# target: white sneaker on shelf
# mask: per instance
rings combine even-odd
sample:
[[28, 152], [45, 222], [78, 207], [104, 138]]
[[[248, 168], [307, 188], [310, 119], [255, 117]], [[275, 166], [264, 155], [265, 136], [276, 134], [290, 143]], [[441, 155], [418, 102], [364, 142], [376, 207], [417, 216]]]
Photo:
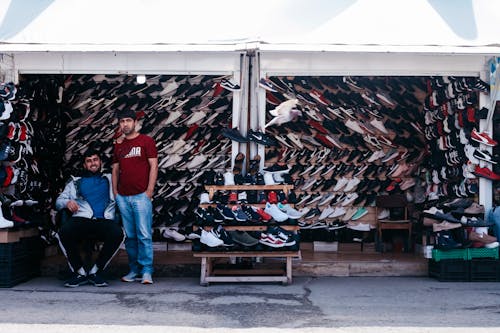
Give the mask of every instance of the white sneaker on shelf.
[[272, 216], [273, 219], [277, 222], [283, 222], [287, 220], [288, 219], [288, 215], [279, 209], [276, 204], [274, 204], [266, 203], [266, 206], [264, 210], [267, 213]]
[[222, 246], [224, 243], [221, 239], [217, 238], [213, 233], [205, 231], [203, 228], [201, 232], [200, 242], [210, 247], [215, 247]]

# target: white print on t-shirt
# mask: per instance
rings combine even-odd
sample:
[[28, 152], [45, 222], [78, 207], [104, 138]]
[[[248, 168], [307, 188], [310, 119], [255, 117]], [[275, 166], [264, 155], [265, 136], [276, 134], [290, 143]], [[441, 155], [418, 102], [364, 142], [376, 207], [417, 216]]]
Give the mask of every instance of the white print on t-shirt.
[[141, 156], [141, 147], [132, 147], [128, 154], [123, 158], [129, 158]]

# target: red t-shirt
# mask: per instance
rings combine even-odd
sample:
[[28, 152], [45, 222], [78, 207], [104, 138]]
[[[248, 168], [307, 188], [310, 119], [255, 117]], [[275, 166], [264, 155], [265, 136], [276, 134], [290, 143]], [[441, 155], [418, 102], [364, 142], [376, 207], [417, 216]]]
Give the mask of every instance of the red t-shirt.
[[136, 138], [130, 140], [124, 139], [122, 143], [115, 144], [113, 156], [113, 163], [119, 163], [119, 169], [117, 189], [120, 195], [134, 195], [145, 192], [148, 186], [150, 166], [147, 158], [157, 158], [157, 150], [154, 140], [150, 137], [141, 133]]

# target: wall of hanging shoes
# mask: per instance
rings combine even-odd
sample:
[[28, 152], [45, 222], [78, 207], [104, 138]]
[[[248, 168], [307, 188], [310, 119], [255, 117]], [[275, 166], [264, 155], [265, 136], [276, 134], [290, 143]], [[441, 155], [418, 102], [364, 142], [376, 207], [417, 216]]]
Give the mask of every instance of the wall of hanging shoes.
[[[476, 78], [449, 77], [313, 77], [286, 76], [260, 79], [259, 85], [266, 90], [266, 116], [265, 133], [277, 142], [277, 147], [266, 147], [265, 164], [271, 171], [274, 165], [286, 165], [296, 190], [296, 207], [303, 207], [307, 212], [300, 220], [302, 239], [321, 240], [341, 239], [345, 241], [360, 240], [360, 233], [376, 228], [373, 208], [377, 194], [405, 192], [410, 203], [420, 204], [438, 198], [468, 197], [477, 194], [476, 170], [467, 163], [466, 154], [473, 153], [469, 140], [474, 139], [481, 112], [478, 108], [478, 92], [488, 92], [484, 82]], [[322, 230], [308, 234], [310, 229]]]
[[39, 181], [41, 173], [51, 173], [50, 169], [40, 172], [34, 153], [40, 148], [34, 138], [37, 134], [38, 128], [34, 120], [39, 113], [38, 109], [31, 108], [29, 98], [31, 91], [18, 88], [11, 82], [0, 82], [0, 215], [0, 228], [31, 228], [44, 225], [45, 221], [40, 213], [50, 203], [50, 199], [43, 198], [43, 193], [46, 188]]
[[[259, 87], [266, 90], [265, 127], [249, 129], [246, 137], [232, 127], [233, 108], [232, 93], [240, 89], [222, 76], [198, 75], [166, 75], [148, 76], [145, 84], [138, 84], [134, 75], [24, 75], [19, 83], [24, 105], [29, 103], [32, 111], [30, 117], [34, 140], [29, 147], [33, 150], [32, 156], [26, 153], [26, 173], [28, 193], [45, 201], [42, 205], [47, 212], [69, 176], [81, 169], [80, 156], [91, 144], [104, 153], [104, 162], [109, 171], [113, 140], [120, 136], [114, 115], [116, 111], [127, 107], [136, 111], [140, 120], [141, 132], [152, 136], [158, 142], [160, 170], [154, 204], [154, 240], [172, 239], [183, 242], [190, 233], [190, 225], [197, 220], [196, 211], [204, 184], [213, 183], [224, 185], [224, 176], [231, 164], [232, 142], [251, 142], [265, 146], [264, 169], [260, 168], [260, 156], [243, 156], [245, 164], [228, 172], [244, 183], [270, 184], [284, 182], [293, 184], [295, 189], [283, 201], [295, 203], [303, 240], [350, 240], [375, 228], [374, 204], [377, 194], [404, 192], [411, 202], [418, 203], [448, 197], [469, 197], [477, 194], [477, 176], [486, 176], [474, 164], [479, 155], [488, 160], [474, 144], [484, 133], [477, 133], [477, 123], [485, 111], [478, 109], [477, 93], [488, 91], [482, 82], [475, 78], [441, 77], [421, 77], [277, 76], [260, 79]], [[270, 193], [257, 193], [256, 202], [266, 201]], [[37, 161], [44, 160], [44, 167], [39, 169]], [[242, 179], [250, 174], [251, 180]]]
[[[145, 84], [137, 84], [135, 76], [121, 75], [74, 75], [57, 76], [37, 75], [25, 76], [20, 85], [32, 91], [29, 97], [32, 107], [39, 111], [34, 124], [38, 145], [34, 152], [36, 159], [44, 161], [44, 167], [39, 178], [44, 193], [53, 201], [63, 188], [68, 176], [81, 173], [81, 155], [92, 146], [102, 153], [105, 171], [110, 172], [113, 143], [121, 135], [115, 115], [116, 111], [126, 108], [136, 111], [139, 120], [140, 132], [154, 137], [159, 153], [159, 174], [154, 200], [154, 241], [172, 239], [179, 241], [185, 240], [194, 219], [194, 211], [198, 204], [199, 193], [203, 190], [200, 182], [206, 169], [222, 173], [230, 163], [231, 141], [220, 134], [223, 129], [230, 126], [232, 117], [232, 92], [223, 86], [224, 76], [196, 75], [164, 75], [148, 76]], [[47, 210], [54, 207], [47, 202]]]

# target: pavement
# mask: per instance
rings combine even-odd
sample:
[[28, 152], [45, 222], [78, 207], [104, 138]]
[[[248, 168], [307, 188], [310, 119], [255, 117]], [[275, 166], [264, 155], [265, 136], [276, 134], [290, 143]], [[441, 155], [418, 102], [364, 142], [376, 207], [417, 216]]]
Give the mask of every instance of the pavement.
[[110, 282], [110, 286], [100, 288], [88, 285], [75, 288], [64, 288], [59, 280], [52, 277], [39, 277], [9, 289], [0, 289], [1, 302], [0, 311], [0, 332], [90, 332], [94, 333], [107, 332], [250, 332], [433, 332], [500, 332], [500, 282], [439, 282], [430, 278], [414, 277], [320, 277], [316, 278], [298, 277], [291, 286], [269, 283], [212, 284], [207, 287], [200, 286], [198, 278], [155, 278], [155, 284], [146, 286], [139, 283], [125, 283], [115, 280]]

